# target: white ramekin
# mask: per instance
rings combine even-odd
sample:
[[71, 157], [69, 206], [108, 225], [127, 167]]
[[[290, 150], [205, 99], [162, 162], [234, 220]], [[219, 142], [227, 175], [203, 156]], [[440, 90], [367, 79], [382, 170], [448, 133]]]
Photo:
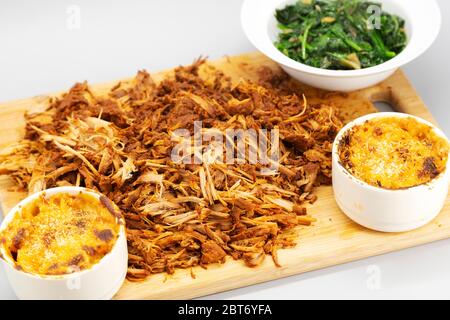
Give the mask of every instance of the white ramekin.
[[[128, 257], [126, 236], [123, 218], [120, 218], [120, 225], [119, 236], [111, 251], [102, 258], [99, 262], [88, 269], [73, 273], [64, 275], [38, 275], [24, 272], [16, 269], [12, 260], [6, 255], [3, 247], [0, 247], [1, 252], [4, 258], [5, 271], [10, 283], [18, 298], [23, 299], [49, 299], [53, 300], [60, 299], [111, 299], [121, 286], [126, 276]], [[82, 193], [91, 195], [100, 200], [101, 195], [93, 191], [79, 187], [58, 187], [45, 190], [31, 195], [23, 200], [12, 209], [4, 219], [0, 228], [1, 231], [9, 224], [17, 213], [26, 205], [44, 194], [48, 196], [60, 193], [74, 194], [78, 194]]]
[[374, 67], [358, 70], [328, 70], [312, 67], [301, 63], [289, 58], [279, 51], [273, 43], [277, 40], [277, 36], [279, 32], [274, 14], [276, 9], [284, 8], [287, 4], [292, 4], [299, 0], [245, 0], [241, 12], [241, 23], [244, 31], [250, 42], [261, 52], [269, 58], [276, 62], [292, 77], [310, 86], [333, 91], [352, 91], [369, 87], [383, 81], [391, 75], [400, 67], [419, 57], [430, 47], [438, 35], [441, 27], [441, 13], [436, 0], [378, 0], [383, 6], [384, 11], [404, 17], [406, 24], [406, 31], [409, 39], [407, 47], [398, 55], [389, 61]]
[[332, 179], [334, 195], [338, 205], [349, 218], [361, 225], [370, 229], [385, 232], [405, 232], [421, 227], [435, 218], [442, 209], [447, 198], [450, 180], [450, 153], [446, 166], [446, 170], [433, 180], [426, 184], [404, 189], [390, 190], [372, 186], [355, 177], [346, 170], [341, 163], [339, 155], [339, 145], [345, 133], [353, 127], [362, 124], [368, 120], [385, 117], [412, 118], [431, 127], [438, 136], [448, 139], [443, 132], [432, 124], [420, 118], [406, 114], [391, 112], [369, 114], [359, 118], [346, 125], [338, 134], [333, 144], [332, 159]]

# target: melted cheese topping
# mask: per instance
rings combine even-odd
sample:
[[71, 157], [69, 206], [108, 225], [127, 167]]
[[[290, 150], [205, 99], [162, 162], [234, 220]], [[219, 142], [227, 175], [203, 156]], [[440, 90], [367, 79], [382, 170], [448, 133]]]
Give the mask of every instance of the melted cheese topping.
[[61, 193], [46, 197], [42, 196], [26, 206], [19, 212], [0, 235], [4, 247], [11, 257], [16, 263], [16, 267], [30, 273], [45, 275], [67, 274], [89, 268], [96, 263], [111, 250], [118, 236], [120, 227], [115, 216], [96, 198], [87, 194], [72, 195]]
[[428, 183], [445, 170], [449, 152], [449, 146], [447, 140], [437, 135], [430, 126], [423, 124], [412, 118], [387, 117], [370, 120], [361, 125], [353, 127], [341, 140], [339, 148], [339, 154], [342, 165], [354, 176], [373, 186], [389, 189], [399, 189], [408, 188]]

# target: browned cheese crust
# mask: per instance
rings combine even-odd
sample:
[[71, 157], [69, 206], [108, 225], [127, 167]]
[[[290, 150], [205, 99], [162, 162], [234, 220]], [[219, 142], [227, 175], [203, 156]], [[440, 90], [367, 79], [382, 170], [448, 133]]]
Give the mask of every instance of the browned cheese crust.
[[404, 189], [428, 183], [445, 171], [448, 158], [449, 146], [446, 140], [436, 134], [430, 126], [423, 124], [412, 118], [387, 117], [367, 121], [363, 124], [353, 127], [342, 139], [339, 148], [339, 155], [342, 164], [352, 175], [373, 186], [389, 189]]

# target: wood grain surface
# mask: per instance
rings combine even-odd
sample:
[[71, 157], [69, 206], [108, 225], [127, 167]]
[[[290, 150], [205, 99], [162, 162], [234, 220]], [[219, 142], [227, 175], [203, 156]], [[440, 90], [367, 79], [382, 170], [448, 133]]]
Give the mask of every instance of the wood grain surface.
[[[312, 227], [299, 227], [298, 245], [294, 248], [279, 251], [279, 259], [282, 266], [276, 267], [269, 256], [256, 268], [248, 268], [240, 261], [234, 261], [230, 258], [223, 264], [210, 265], [207, 269], [197, 267], [190, 269], [176, 271], [174, 275], [160, 274], [153, 275], [143, 282], [134, 283], [126, 281], [115, 298], [120, 299], [188, 299], [276, 279], [339, 264], [440, 240], [450, 237], [450, 198], [448, 198], [445, 207], [439, 216], [431, 223], [417, 230], [405, 233], [387, 234], [368, 230], [352, 222], [340, 211], [335, 202], [331, 187], [321, 187], [317, 189], [318, 201], [309, 207], [309, 213], [318, 220]], [[310, 103], [320, 102], [332, 105], [338, 109], [341, 114], [349, 120], [362, 115], [376, 111], [372, 103], [376, 101], [389, 102], [396, 110], [418, 116], [435, 123], [430, 113], [401, 70], [397, 71], [393, 76], [381, 84], [371, 88], [348, 94], [327, 93], [299, 84], [298, 89], [304, 92]], [[32, 98], [0, 104], [0, 147], [22, 139], [24, 123], [23, 117], [24, 111], [44, 109], [50, 96], [40, 96]], [[276, 73], [281, 72], [277, 65], [258, 53], [223, 58], [212, 63], [221, 69], [235, 81], [240, 79], [257, 80], [263, 71], [271, 70]], [[3, 212], [7, 211], [26, 195], [13, 190], [14, 184], [9, 177], [0, 176], [0, 199]], [[110, 83], [90, 86], [95, 94], [105, 94], [118, 80]], [[152, 75], [156, 81], [169, 74], [170, 70]]]

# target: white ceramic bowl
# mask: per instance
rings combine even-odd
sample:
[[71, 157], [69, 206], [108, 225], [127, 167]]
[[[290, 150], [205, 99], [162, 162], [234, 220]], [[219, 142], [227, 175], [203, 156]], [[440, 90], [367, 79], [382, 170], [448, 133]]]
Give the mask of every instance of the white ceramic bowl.
[[277, 63], [290, 75], [301, 82], [317, 88], [334, 91], [352, 91], [372, 86], [384, 80], [394, 73], [398, 68], [415, 59], [425, 52], [432, 44], [438, 35], [441, 24], [441, 13], [436, 0], [377, 0], [383, 4], [383, 10], [389, 13], [396, 14], [406, 19], [406, 30], [409, 40], [407, 47], [399, 55], [384, 63], [374, 67], [358, 70], [326, 70], [313, 67], [297, 62], [281, 53], [273, 44], [276, 40], [279, 32], [274, 14], [276, 9], [282, 8], [289, 4], [294, 3], [298, 0], [246, 0], [242, 6], [241, 15], [241, 21], [243, 29], [251, 43], [262, 53]]
[[446, 170], [430, 182], [426, 184], [410, 188], [397, 190], [390, 190], [372, 186], [351, 175], [341, 164], [339, 154], [339, 144], [345, 133], [353, 127], [371, 119], [385, 117], [391, 117], [412, 118], [433, 128], [436, 134], [448, 140], [443, 132], [430, 123], [420, 118], [406, 114], [389, 112], [370, 114], [359, 118], [346, 125], [338, 134], [333, 144], [332, 159], [332, 179], [335, 198], [342, 211], [351, 219], [361, 225], [374, 230], [386, 232], [405, 232], [421, 227], [435, 218], [442, 209], [448, 195], [450, 179], [450, 154], [446, 166]]
[[[0, 247], [1, 253], [5, 258], [4, 262], [6, 274], [12, 287], [19, 299], [111, 299], [121, 286], [126, 276], [128, 258], [126, 237], [124, 224], [122, 220], [118, 237], [115, 244], [110, 252], [102, 258], [99, 262], [88, 269], [73, 273], [64, 275], [49, 276], [32, 274], [17, 270], [14, 266], [14, 262], [9, 259], [5, 252], [3, 247]], [[41, 196], [44, 193], [48, 196], [59, 193], [78, 194], [83, 193], [91, 195], [100, 200], [100, 194], [81, 187], [59, 187], [45, 190], [34, 194], [26, 198], [14, 207], [5, 218], [0, 228], [1, 231], [9, 224], [17, 213], [27, 204]]]

